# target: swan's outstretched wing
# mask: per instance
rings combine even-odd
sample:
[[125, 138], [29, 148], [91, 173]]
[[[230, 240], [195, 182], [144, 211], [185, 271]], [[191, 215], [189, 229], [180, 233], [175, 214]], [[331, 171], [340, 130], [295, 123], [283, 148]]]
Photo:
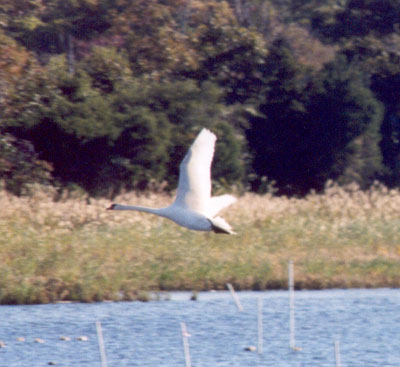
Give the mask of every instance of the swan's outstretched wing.
[[180, 173], [176, 199], [174, 204], [202, 213], [206, 214], [208, 208], [211, 195], [211, 164], [213, 159], [216, 136], [210, 131], [206, 129], [202, 129], [190, 148], [185, 157], [180, 165]]
[[223, 195], [214, 197], [211, 198], [211, 202], [208, 209], [208, 214], [210, 217], [214, 217], [222, 210], [237, 201], [237, 200], [234, 196], [227, 194]]

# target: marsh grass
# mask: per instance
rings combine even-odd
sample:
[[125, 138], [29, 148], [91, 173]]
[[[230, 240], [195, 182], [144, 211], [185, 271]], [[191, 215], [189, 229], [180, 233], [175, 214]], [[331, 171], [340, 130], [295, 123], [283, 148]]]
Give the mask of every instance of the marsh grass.
[[[361, 191], [355, 185], [342, 188], [332, 184], [327, 186], [323, 195], [311, 194], [301, 199], [278, 197], [269, 194], [261, 196], [247, 193], [223, 215], [236, 229], [238, 236], [228, 236], [189, 231], [167, 220], [137, 212], [115, 212], [105, 211], [110, 201], [89, 199], [83, 196], [53, 200], [53, 193], [39, 190], [31, 197], [18, 198], [0, 191], [0, 274], [0, 303], [39, 303], [63, 300], [83, 301], [147, 299], [147, 291], [224, 289], [228, 281], [238, 289], [278, 289], [287, 287], [287, 263], [291, 258], [295, 263], [295, 284], [296, 288], [361, 287], [400, 286], [400, 192], [376, 185], [367, 191]], [[119, 196], [118, 202], [152, 206], [167, 206], [173, 197], [160, 194], [136, 195], [132, 193]]]

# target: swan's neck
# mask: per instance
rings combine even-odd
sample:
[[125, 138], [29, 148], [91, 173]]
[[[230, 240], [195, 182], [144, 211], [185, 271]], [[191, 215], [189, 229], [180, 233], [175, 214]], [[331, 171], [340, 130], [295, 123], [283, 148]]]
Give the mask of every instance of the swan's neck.
[[167, 208], [153, 208], [141, 206], [137, 206], [125, 205], [124, 205], [117, 204], [113, 205], [112, 210], [127, 210], [143, 212], [154, 214], [161, 216], [165, 216], [165, 209]]

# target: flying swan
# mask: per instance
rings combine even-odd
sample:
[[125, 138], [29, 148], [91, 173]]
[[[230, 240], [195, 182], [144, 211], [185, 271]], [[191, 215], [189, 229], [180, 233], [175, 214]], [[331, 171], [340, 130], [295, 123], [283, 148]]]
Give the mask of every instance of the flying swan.
[[221, 217], [217, 216], [218, 212], [235, 202], [236, 198], [230, 195], [224, 195], [215, 197], [211, 197], [211, 165], [214, 153], [216, 137], [211, 131], [203, 128], [189, 149], [185, 157], [180, 165], [180, 170], [178, 186], [175, 200], [170, 206], [163, 208], [151, 208], [147, 207], [115, 204], [111, 205], [107, 210], [132, 210], [150, 213], [167, 218], [182, 226], [192, 230], [203, 231], [213, 231], [217, 233], [235, 234], [229, 224]]

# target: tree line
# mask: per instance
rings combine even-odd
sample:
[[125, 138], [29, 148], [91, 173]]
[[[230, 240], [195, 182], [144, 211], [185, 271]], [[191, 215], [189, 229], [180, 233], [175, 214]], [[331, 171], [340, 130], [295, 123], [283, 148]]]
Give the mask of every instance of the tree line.
[[0, 0], [0, 176], [7, 190], [19, 195], [27, 191], [31, 183], [52, 184], [62, 189], [75, 184], [95, 196], [112, 196], [123, 190], [168, 190], [175, 187], [178, 175], [178, 164], [201, 127], [209, 127], [219, 136], [212, 175], [217, 185], [264, 192], [274, 186], [279, 194], [303, 195], [312, 190], [322, 190], [329, 179], [344, 184], [355, 181], [364, 189], [377, 180], [391, 187], [399, 185], [400, 159], [400, 48], [399, 43], [400, 1], [376, 0], [229, 0], [135, 0], [32, 0], [22, 1]]

